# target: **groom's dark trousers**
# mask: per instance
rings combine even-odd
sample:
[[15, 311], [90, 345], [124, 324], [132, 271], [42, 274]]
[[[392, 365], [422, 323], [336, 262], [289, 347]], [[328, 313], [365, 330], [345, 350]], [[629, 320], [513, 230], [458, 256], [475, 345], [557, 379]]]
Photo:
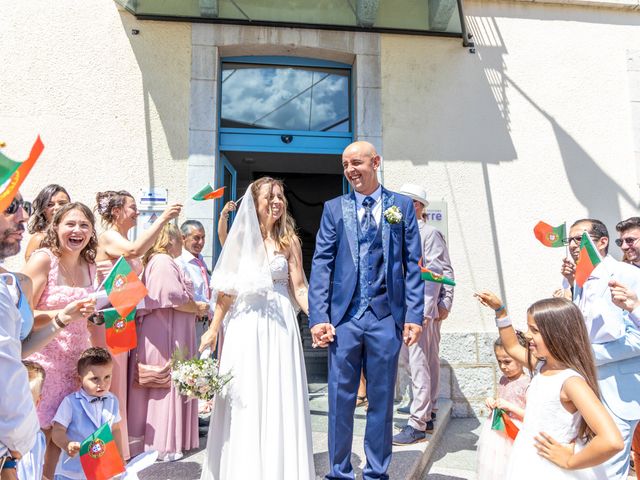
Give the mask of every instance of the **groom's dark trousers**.
[[344, 321], [336, 327], [336, 338], [329, 348], [329, 374], [328, 383], [329, 415], [329, 458], [333, 460], [327, 479], [354, 479], [350, 458], [352, 446], [353, 421], [359, 378], [363, 367], [367, 383], [367, 394], [369, 402], [364, 446], [367, 462], [363, 475], [365, 479], [389, 479], [386, 473], [391, 459], [393, 408], [397, 362], [402, 340], [402, 333], [391, 314], [379, 320], [369, 307], [359, 319], [351, 318]]

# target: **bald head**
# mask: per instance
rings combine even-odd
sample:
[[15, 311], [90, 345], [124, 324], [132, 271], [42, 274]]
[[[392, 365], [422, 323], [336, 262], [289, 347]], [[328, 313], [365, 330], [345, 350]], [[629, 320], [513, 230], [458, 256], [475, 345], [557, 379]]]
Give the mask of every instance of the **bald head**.
[[346, 178], [354, 190], [364, 195], [369, 195], [375, 191], [379, 185], [377, 177], [377, 173], [380, 163], [380, 158], [372, 144], [365, 141], [358, 141], [347, 146], [342, 155], [342, 162], [344, 174]]

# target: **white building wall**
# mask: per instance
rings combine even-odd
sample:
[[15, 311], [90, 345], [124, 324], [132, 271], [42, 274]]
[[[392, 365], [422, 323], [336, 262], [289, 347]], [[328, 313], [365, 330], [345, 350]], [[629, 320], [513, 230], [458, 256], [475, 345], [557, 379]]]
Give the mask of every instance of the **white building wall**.
[[[458, 283], [471, 289], [491, 289], [503, 296], [517, 322], [524, 323], [526, 307], [536, 300], [550, 295], [560, 284], [559, 268], [565, 250], [544, 248], [533, 236], [532, 228], [540, 219], [555, 225], [586, 216], [602, 219], [614, 235], [617, 221], [638, 214], [638, 191], [631, 100], [638, 97], [638, 82], [630, 82], [628, 51], [640, 42], [640, 16], [637, 12], [569, 6], [497, 2], [465, 2], [465, 14], [478, 51], [475, 55], [460, 46], [460, 40], [396, 35], [382, 36], [383, 131], [386, 185], [392, 189], [417, 179], [427, 187], [430, 197], [448, 201], [450, 249]], [[452, 315], [443, 324], [443, 360], [455, 368], [444, 389], [453, 391], [458, 415], [480, 410], [482, 397], [493, 392], [487, 381], [494, 375], [491, 342], [497, 334], [490, 311], [482, 309], [467, 289], [457, 288]]]
[[[189, 90], [191, 53], [191, 25], [187, 23], [165, 22], [139, 22], [130, 14], [119, 10], [113, 1], [59, 3], [41, 0], [26, 2], [4, 2], [0, 19], [2, 71], [0, 82], [0, 139], [7, 143], [4, 153], [14, 159], [25, 158], [37, 134], [41, 134], [46, 149], [21, 189], [26, 199], [33, 199], [41, 188], [50, 183], [59, 183], [68, 190], [72, 198], [94, 207], [96, 191], [109, 189], [125, 189], [136, 195], [139, 189], [151, 186], [168, 188], [170, 200], [182, 201], [186, 194], [186, 162], [188, 155]], [[17, 268], [23, 260], [16, 257], [8, 263]], [[139, 35], [132, 35], [132, 29], [139, 29]]]

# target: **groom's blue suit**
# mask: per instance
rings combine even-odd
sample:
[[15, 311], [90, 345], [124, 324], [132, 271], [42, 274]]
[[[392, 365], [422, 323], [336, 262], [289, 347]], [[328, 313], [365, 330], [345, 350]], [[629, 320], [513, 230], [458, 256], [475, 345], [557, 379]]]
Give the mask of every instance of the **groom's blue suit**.
[[[353, 433], [353, 417], [361, 368], [365, 373], [369, 403], [365, 439], [366, 466], [363, 473], [365, 479], [387, 479], [386, 473], [391, 457], [393, 404], [398, 355], [402, 340], [402, 331], [405, 322], [421, 325], [423, 320], [423, 288], [418, 263], [421, 253], [419, 232], [412, 203], [409, 198], [381, 188], [382, 208], [378, 218], [376, 234], [364, 234], [357, 216], [356, 196], [353, 192], [326, 202], [316, 242], [309, 287], [310, 327], [323, 323], [331, 323], [336, 329], [335, 340], [329, 345], [329, 448], [330, 470], [327, 479], [353, 479], [354, 475], [350, 459]], [[389, 223], [383, 213], [394, 205], [403, 213], [399, 223]]]

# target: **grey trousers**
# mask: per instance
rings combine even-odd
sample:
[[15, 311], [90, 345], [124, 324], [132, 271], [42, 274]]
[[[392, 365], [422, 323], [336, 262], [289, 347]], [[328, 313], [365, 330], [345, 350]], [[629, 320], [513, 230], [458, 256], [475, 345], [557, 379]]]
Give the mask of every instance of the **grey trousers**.
[[440, 327], [441, 321], [429, 321], [423, 331], [419, 341], [411, 347], [407, 347], [403, 344], [400, 352], [398, 377], [402, 378], [406, 371], [410, 376], [410, 416], [408, 424], [417, 430], [425, 431], [427, 422], [431, 419], [431, 413], [435, 410], [439, 387], [440, 362], [439, 357]]

